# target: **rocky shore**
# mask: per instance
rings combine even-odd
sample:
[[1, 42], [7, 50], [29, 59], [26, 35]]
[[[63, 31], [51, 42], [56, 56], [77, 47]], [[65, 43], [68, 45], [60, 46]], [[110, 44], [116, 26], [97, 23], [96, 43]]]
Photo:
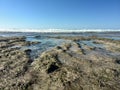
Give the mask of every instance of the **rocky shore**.
[[53, 38], [71, 40], [71, 42], [65, 42], [63, 45], [57, 46], [50, 50], [43, 52], [39, 57], [32, 60], [30, 54], [32, 52], [30, 49], [22, 50], [20, 49], [24, 46], [28, 46], [33, 45], [38, 43], [40, 42], [34, 42], [26, 41], [26, 37], [0, 37], [0, 90], [120, 90], [120, 41], [118, 40], [107, 39], [103, 38], [99, 38], [95, 36], [91, 36], [93, 37], [55, 37]]

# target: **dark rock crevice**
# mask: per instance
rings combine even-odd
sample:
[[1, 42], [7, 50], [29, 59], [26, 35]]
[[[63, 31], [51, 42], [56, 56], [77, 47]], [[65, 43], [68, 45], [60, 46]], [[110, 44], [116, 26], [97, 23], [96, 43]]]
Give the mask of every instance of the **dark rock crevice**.
[[59, 66], [58, 66], [54, 63], [52, 63], [49, 67], [47, 71], [48, 74], [53, 72], [57, 70], [58, 68], [59, 70]]

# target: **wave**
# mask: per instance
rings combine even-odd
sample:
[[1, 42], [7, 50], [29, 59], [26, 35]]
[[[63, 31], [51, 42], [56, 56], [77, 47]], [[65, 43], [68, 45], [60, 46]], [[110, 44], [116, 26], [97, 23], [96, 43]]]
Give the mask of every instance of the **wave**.
[[56, 33], [60, 33], [65, 32], [63, 33], [68, 32], [66, 33], [73, 32], [113, 32], [120, 31], [120, 29], [78, 29], [80, 30], [76, 29], [78, 30], [70, 29], [0, 29], [0, 32], [38, 32], [49, 33], [49, 32], [53, 33], [51, 32]]

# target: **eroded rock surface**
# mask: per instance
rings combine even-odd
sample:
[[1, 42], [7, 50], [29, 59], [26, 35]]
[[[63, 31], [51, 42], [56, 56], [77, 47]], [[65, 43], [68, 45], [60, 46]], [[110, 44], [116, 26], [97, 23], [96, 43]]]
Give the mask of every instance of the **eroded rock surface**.
[[[31, 50], [27, 49], [23, 51], [18, 48], [10, 48], [16, 45], [29, 45], [31, 44], [26, 44], [25, 38], [21, 37], [23, 38], [17, 39], [14, 38], [12, 42], [11, 43], [9, 42], [13, 39], [6, 39], [4, 38], [0, 39], [0, 70], [0, 89], [3, 90], [120, 90], [120, 53], [119, 51], [120, 47], [119, 41], [112, 41], [104, 39], [100, 39], [93, 37], [91, 38], [93, 39], [95, 44], [103, 44], [103, 47], [88, 46], [90, 45], [83, 43], [77, 43], [83, 39], [79, 38], [78, 36], [76, 40], [69, 38], [69, 40], [73, 40], [72, 41], [68, 43], [67, 42], [50, 50], [43, 52], [39, 57], [34, 60], [31, 60], [30, 55]], [[85, 39], [83, 40], [89, 40], [89, 38]]]
[[36, 71], [39, 78], [37, 82], [38, 88], [36, 85], [32, 87], [37, 87], [38, 89], [45, 90], [87, 90], [119, 90], [120, 88], [119, 84], [120, 78], [120, 68], [119, 61], [116, 61], [116, 57], [110, 56], [112, 55], [107, 55], [106, 52], [103, 52], [99, 50], [91, 50], [91, 52], [84, 54], [80, 48], [78, 47], [77, 43], [73, 43], [73, 44], [64, 45], [58, 48], [58, 47], [50, 51], [44, 53], [36, 60], [32, 63], [32, 69]]

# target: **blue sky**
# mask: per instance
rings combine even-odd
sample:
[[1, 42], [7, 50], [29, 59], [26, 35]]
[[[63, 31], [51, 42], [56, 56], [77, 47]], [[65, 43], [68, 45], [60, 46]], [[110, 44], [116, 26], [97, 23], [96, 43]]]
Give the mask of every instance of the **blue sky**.
[[0, 28], [60, 28], [70, 29], [89, 28], [120, 28], [120, 0], [0, 0]]

